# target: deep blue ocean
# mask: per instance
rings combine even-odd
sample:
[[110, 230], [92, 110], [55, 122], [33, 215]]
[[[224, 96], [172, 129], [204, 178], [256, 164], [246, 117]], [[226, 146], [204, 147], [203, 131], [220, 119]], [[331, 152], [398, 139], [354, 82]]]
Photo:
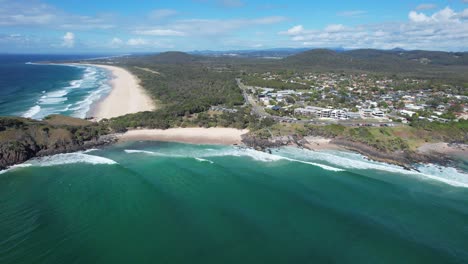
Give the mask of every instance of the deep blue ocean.
[[110, 75], [105, 69], [89, 66], [74, 66], [37, 64], [36, 62], [49, 61], [49, 62], [80, 59], [85, 59], [99, 57], [98, 55], [0, 55], [0, 116], [20, 116], [39, 119], [51, 114], [61, 114], [84, 118], [89, 111], [92, 104], [109, 92], [111, 88], [108, 82]]

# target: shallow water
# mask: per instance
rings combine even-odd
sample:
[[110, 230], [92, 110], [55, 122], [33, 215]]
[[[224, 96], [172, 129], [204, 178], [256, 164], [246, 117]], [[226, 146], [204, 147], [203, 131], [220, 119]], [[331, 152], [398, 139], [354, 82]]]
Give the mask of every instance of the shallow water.
[[467, 263], [468, 228], [468, 190], [465, 185], [468, 175], [460, 172], [453, 178], [452, 169], [429, 167], [421, 173], [409, 172], [394, 166], [368, 161], [359, 155], [343, 152], [312, 152], [289, 148], [278, 149], [271, 154], [232, 147], [152, 142], [127, 142], [101, 150], [59, 155], [35, 160], [0, 175], [0, 263], [275, 263]]

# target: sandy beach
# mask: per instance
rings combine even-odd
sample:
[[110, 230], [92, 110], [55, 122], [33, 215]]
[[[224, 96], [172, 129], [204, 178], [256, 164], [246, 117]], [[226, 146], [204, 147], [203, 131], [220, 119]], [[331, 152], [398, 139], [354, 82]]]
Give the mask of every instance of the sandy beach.
[[344, 148], [332, 143], [332, 140], [328, 138], [321, 137], [315, 136], [307, 136], [303, 138], [309, 143], [304, 144], [306, 148], [316, 151], [325, 150], [343, 150]]
[[230, 128], [173, 128], [165, 130], [155, 129], [151, 129], [131, 130], [119, 136], [120, 141], [150, 140], [156, 141], [179, 142], [197, 144], [213, 144], [228, 145], [241, 144], [241, 135], [248, 133], [248, 130], [241, 130]]
[[125, 69], [119, 67], [106, 65], [99, 65], [91, 64], [94, 66], [103, 68], [112, 72], [113, 78], [111, 81], [112, 89], [108, 95], [97, 103], [89, 115], [99, 120], [106, 118], [111, 118], [127, 114], [153, 110], [155, 106], [153, 101], [143, 88], [140, 86], [137, 78]]

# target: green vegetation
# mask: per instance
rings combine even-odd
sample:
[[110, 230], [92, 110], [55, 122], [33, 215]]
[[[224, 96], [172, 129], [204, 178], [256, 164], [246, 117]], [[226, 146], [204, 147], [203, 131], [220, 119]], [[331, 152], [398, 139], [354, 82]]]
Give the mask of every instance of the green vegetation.
[[[244, 103], [242, 95], [235, 80], [236, 74], [232, 72], [215, 70], [196, 63], [179, 64], [179, 63], [172, 64], [162, 63], [160, 58], [150, 62], [135, 60], [125, 62], [125, 66], [141, 80], [141, 84], [158, 103], [159, 108], [152, 112], [147, 112], [128, 115], [107, 121], [112, 128], [117, 131], [123, 131], [128, 127], [144, 127], [165, 129], [166, 128], [180, 126], [183, 122], [187, 123], [196, 114], [208, 111], [212, 105], [223, 105], [227, 107], [234, 107], [242, 105]], [[176, 63], [186, 57], [176, 52]], [[221, 119], [230, 117], [222, 114]], [[228, 124], [233, 123], [227, 120]], [[163, 56], [166, 58], [167, 54]]]
[[75, 118], [59, 116], [51, 116], [42, 121], [23, 118], [3, 117], [0, 118], [0, 170], [14, 164], [20, 163], [39, 154], [48, 154], [78, 150], [83, 146], [91, 141], [97, 142], [100, 136], [110, 133], [106, 125], [90, 122]]
[[405, 151], [414, 151], [423, 144], [429, 142], [437, 142], [441, 141], [453, 143], [468, 143], [468, 121], [453, 122], [445, 124], [436, 122], [419, 121], [415, 122], [410, 126], [386, 127], [350, 127], [334, 124], [323, 126], [295, 124], [274, 123], [267, 126], [260, 127], [253, 133], [257, 136], [264, 139], [276, 136], [293, 135], [297, 135], [301, 137], [308, 136], [320, 136], [330, 138], [344, 139], [348, 141], [362, 143], [372, 147], [382, 152]]
[[48, 117], [42, 121], [16, 117], [0, 117], [0, 145], [7, 143], [12, 143], [10, 144], [21, 142], [27, 139], [33, 140], [38, 143], [45, 144], [50, 146], [60, 144], [67, 142], [71, 143], [80, 144], [86, 141], [96, 139], [103, 135], [110, 133], [105, 125], [74, 118], [56, 115]]

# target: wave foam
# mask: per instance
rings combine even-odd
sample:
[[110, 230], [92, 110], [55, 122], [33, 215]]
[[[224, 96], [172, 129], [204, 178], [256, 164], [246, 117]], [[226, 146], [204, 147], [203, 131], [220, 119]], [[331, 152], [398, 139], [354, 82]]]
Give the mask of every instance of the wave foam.
[[61, 165], [80, 163], [85, 163], [95, 165], [113, 165], [118, 163], [113, 160], [106, 158], [98, 156], [90, 155], [84, 153], [78, 152], [80, 153], [73, 153], [59, 154], [51, 156], [44, 157], [38, 158], [31, 160], [31, 164], [34, 166], [45, 167]]
[[0, 174], [8, 173], [7, 172], [22, 168], [30, 167], [33, 165], [28, 163], [22, 163], [24, 164], [19, 164], [11, 166], [4, 170], [2, 170], [1, 169]]
[[211, 164], [215, 164], [214, 163], [213, 161], [201, 158], [195, 158], [197, 161], [202, 162], [207, 162]]
[[191, 151], [185, 149], [181, 151], [185, 154], [173, 153], [164, 153], [151, 151], [141, 150], [130, 150], [132, 149], [123, 150], [127, 153], [132, 154], [136, 153], [149, 155], [154, 156], [170, 157], [179, 158], [193, 158], [199, 161], [205, 161], [212, 162], [204, 158], [217, 157], [229, 156], [238, 157], [248, 157], [256, 161], [265, 162], [272, 162], [285, 161], [296, 162], [310, 165], [322, 168], [322, 169], [337, 172], [345, 170], [339, 168], [317, 163], [275, 155], [251, 149], [229, 148], [225, 149], [211, 149], [197, 150]]
[[313, 161], [325, 162], [345, 169], [366, 170], [376, 170], [414, 176], [422, 178], [430, 179], [445, 183], [453, 186], [462, 187], [468, 187], [468, 175], [460, 172], [454, 168], [431, 165], [422, 165], [418, 167], [419, 172], [417, 171], [410, 171], [398, 166], [394, 165], [370, 160], [360, 154], [340, 151], [319, 151], [319, 152], [288, 147], [277, 149], [279, 154], [289, 156], [300, 158], [306, 156], [313, 159]]
[[50, 91], [42, 91], [42, 92], [35, 105], [22, 114], [23, 117], [41, 119], [50, 114], [62, 114], [69, 115], [80, 118], [85, 118], [90, 109], [92, 104], [94, 103], [111, 90], [111, 86], [108, 84], [109, 74], [104, 70], [93, 66], [71, 65], [66, 65], [58, 64], [61, 66], [68, 66], [83, 69], [81, 79], [69, 81], [64, 87]]
[[22, 116], [23, 117], [28, 118], [32, 118], [36, 115], [41, 111], [41, 107], [38, 105], [36, 105], [32, 107], [25, 112]]

